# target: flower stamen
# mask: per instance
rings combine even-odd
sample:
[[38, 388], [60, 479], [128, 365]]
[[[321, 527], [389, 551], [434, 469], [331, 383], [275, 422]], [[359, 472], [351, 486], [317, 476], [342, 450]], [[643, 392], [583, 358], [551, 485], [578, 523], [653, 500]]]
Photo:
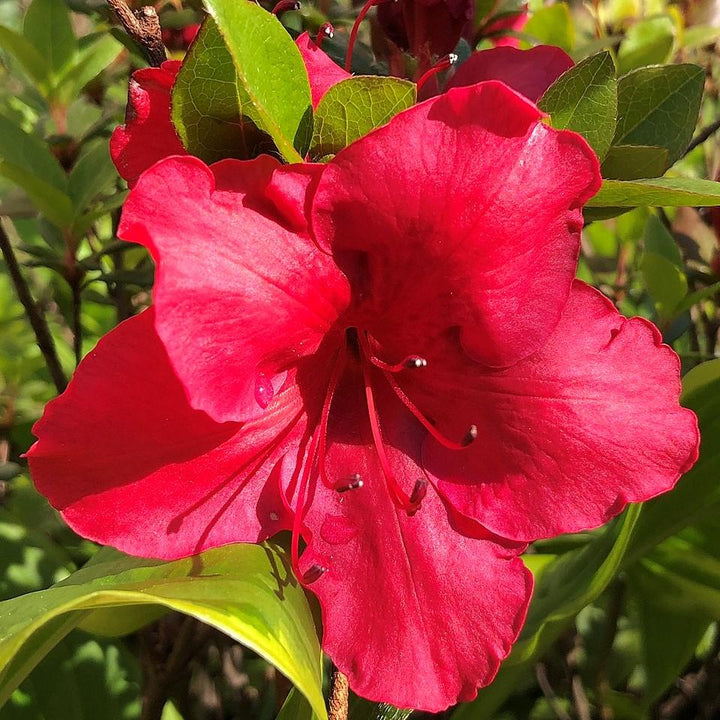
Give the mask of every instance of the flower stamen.
[[369, 359], [374, 365], [385, 372], [396, 373], [409, 369], [420, 369], [427, 366], [427, 361], [426, 359], [416, 355], [409, 355], [397, 364], [389, 364], [374, 356], [370, 356]]
[[353, 51], [360, 25], [371, 8], [379, 4], [386, 2], [393, 2], [397, 0], [368, 0], [361, 9], [352, 27], [350, 37], [348, 43], [344, 68], [347, 72], [351, 72]]
[[355, 473], [351, 475], [350, 480], [347, 484], [343, 485], [336, 486], [335, 489], [337, 492], [342, 493], [352, 490], [362, 488], [364, 483], [359, 473]]
[[313, 564], [302, 576], [302, 582], [304, 585], [308, 585], [318, 580], [329, 569], [317, 564]]
[[322, 48], [322, 43], [325, 38], [334, 39], [334, 27], [331, 22], [327, 22], [322, 24], [318, 30], [316, 37], [316, 44], [318, 48]]
[[417, 91], [419, 91], [424, 84], [433, 76], [443, 71], [448, 69], [457, 63], [458, 57], [455, 53], [451, 53], [442, 58], [426, 71], [418, 80], [416, 84], [417, 86]]
[[347, 360], [347, 353], [344, 347], [338, 353], [328, 386], [321, 414], [318, 431], [320, 435], [318, 451], [319, 455], [318, 466], [319, 474], [324, 485], [329, 489], [337, 489], [335, 483], [331, 482], [327, 476], [325, 460], [327, 445], [327, 428], [332, 401], [336, 390], [345, 368]]

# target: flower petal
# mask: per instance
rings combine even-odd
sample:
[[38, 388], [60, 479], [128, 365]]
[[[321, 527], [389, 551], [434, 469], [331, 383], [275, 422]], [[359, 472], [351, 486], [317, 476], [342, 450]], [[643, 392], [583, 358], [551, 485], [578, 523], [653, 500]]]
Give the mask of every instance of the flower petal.
[[[456, 531], [439, 496], [430, 487], [419, 511], [411, 517], [392, 503], [372, 445], [368, 423], [356, 414], [364, 402], [360, 382], [348, 382], [333, 402], [329, 432], [328, 470], [336, 480], [357, 471], [365, 481], [362, 487], [339, 494], [318, 483], [306, 523], [312, 535], [301, 561], [301, 571], [308, 572], [315, 564], [328, 569], [308, 588], [319, 597], [323, 615], [323, 649], [347, 676], [354, 691], [374, 701], [433, 712], [474, 697], [478, 686], [489, 684], [518, 634], [523, 622], [532, 587], [532, 577], [516, 554], [490, 541], [470, 538]], [[416, 460], [424, 432], [396, 400], [381, 392], [378, 398], [387, 453], [398, 476], [412, 483], [423, 474]]]
[[125, 203], [119, 236], [149, 246], [158, 266], [155, 285], [156, 327], [193, 407], [204, 410], [218, 422], [256, 418], [282, 382], [281, 374], [301, 357], [313, 353], [348, 302], [348, 283], [329, 256], [321, 252], [300, 226], [305, 216], [305, 193], [319, 170], [317, 166], [281, 167], [275, 159], [264, 156], [251, 161], [224, 160], [210, 169], [196, 158], [170, 158], [145, 172]]
[[293, 424], [301, 409], [301, 401], [294, 387], [280, 394], [260, 421], [242, 427], [236, 423], [218, 423], [189, 405], [153, 327], [153, 309], [118, 326], [83, 360], [65, 393], [50, 403], [34, 430], [38, 440], [28, 453], [31, 473], [38, 488], [62, 514], [70, 526], [84, 536], [135, 555], [173, 559], [230, 542], [257, 542], [291, 525], [279, 493], [283, 456], [292, 446], [301, 423]]
[[461, 65], [447, 84], [447, 89], [465, 86], [491, 80], [497, 80], [502, 82], [535, 103], [556, 79], [574, 65], [572, 58], [560, 48], [548, 45], [540, 45], [527, 50], [520, 50], [513, 47], [503, 46], [473, 53], [468, 60]]
[[384, 345], [406, 343], [405, 353], [420, 352], [438, 334], [459, 325], [464, 345], [476, 359], [493, 366], [506, 366], [539, 349], [558, 322], [574, 276], [582, 224], [581, 206], [601, 185], [597, 158], [580, 135], [548, 128], [536, 107], [501, 83], [491, 82], [453, 90], [399, 114], [388, 124], [342, 150], [325, 168], [314, 199], [312, 223], [319, 244], [331, 248], [353, 283], [356, 297], [363, 299], [361, 323]]
[[425, 468], [434, 478], [442, 495], [458, 510], [504, 538], [529, 541], [599, 526], [621, 511], [628, 502], [642, 502], [671, 489], [681, 474], [687, 471], [697, 458], [699, 440], [696, 417], [678, 404], [680, 389], [678, 357], [662, 341], [655, 326], [641, 318], [624, 319], [600, 292], [576, 280], [564, 316], [546, 346], [535, 355], [506, 370], [488, 374], [478, 367], [452, 368], [446, 358], [447, 382], [437, 381], [433, 391], [439, 396], [432, 411], [439, 417], [443, 403], [451, 407], [439, 421], [448, 431], [458, 433], [471, 422], [478, 425], [478, 439], [467, 449], [451, 453], [431, 439], [426, 442], [423, 455]]
[[303, 32], [295, 41], [304, 61], [308, 74], [311, 90], [313, 108], [316, 108], [322, 97], [332, 86], [352, 75], [341, 68], [314, 42], [308, 32]]
[[160, 159], [173, 155], [186, 155], [186, 151], [173, 127], [170, 114], [171, 90], [181, 64], [179, 61], [167, 61], [157, 68], [144, 68], [133, 73], [129, 86], [125, 125], [116, 128], [110, 140], [111, 155], [119, 173], [132, 188], [141, 173]]

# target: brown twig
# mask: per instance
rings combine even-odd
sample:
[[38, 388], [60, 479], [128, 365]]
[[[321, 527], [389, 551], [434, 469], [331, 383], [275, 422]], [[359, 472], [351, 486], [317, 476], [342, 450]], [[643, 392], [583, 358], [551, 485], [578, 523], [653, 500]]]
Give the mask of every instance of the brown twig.
[[109, 5], [128, 34], [142, 49], [151, 66], [158, 67], [167, 59], [166, 52], [162, 39], [160, 23], [156, 10], [150, 6], [145, 6], [134, 12], [123, 0], [107, 0]]
[[535, 667], [536, 678], [539, 686], [554, 713], [559, 720], [570, 720], [570, 716], [560, 704], [556, 695], [548, 679], [546, 666], [542, 663], [537, 663]]
[[716, 121], [702, 129], [698, 133], [692, 140], [684, 152], [683, 157], [688, 154], [697, 147], [702, 144], [717, 131], [720, 130], [720, 117]]
[[34, 301], [29, 287], [21, 272], [20, 267], [5, 229], [0, 225], [0, 249], [18, 297], [27, 315], [32, 328], [35, 334], [37, 344], [45, 360], [50, 375], [58, 393], [63, 392], [68, 384], [57, 354], [54, 341], [43, 313]]
[[347, 720], [348, 716], [348, 706], [349, 698], [348, 679], [340, 670], [336, 670], [333, 677], [332, 689], [329, 704], [329, 713], [328, 711], [329, 720]]

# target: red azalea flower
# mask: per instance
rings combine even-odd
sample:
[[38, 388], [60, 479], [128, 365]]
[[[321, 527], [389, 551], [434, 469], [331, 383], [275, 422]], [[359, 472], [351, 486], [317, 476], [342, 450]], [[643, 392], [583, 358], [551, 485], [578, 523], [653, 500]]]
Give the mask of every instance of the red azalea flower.
[[128, 198], [120, 227], [122, 238], [148, 245], [157, 263], [154, 308], [118, 327], [84, 360], [66, 393], [48, 406], [29, 455], [34, 481], [79, 533], [135, 554], [174, 558], [233, 541], [255, 542], [290, 529], [293, 567], [319, 599], [323, 613], [323, 647], [359, 694], [375, 700], [434, 712], [475, 696], [477, 686], [489, 683], [519, 632], [529, 600], [532, 578], [517, 556], [529, 540], [599, 526], [625, 506], [668, 490], [697, 457], [698, 435], [695, 416], [679, 406], [679, 360], [647, 320], [623, 318], [600, 293], [574, 279], [582, 223], [581, 206], [600, 186], [598, 161], [581, 136], [547, 127], [535, 106], [498, 82], [454, 90], [408, 110], [336, 155], [327, 165], [282, 166], [270, 158], [222, 161], [209, 168], [193, 157], [170, 157], [144, 172]]
[[[171, 93], [174, 82], [181, 65], [180, 61], [165, 61], [160, 68], [144, 68], [133, 73], [129, 86], [125, 125], [116, 128], [110, 140], [111, 155], [119, 173], [132, 188], [140, 174], [159, 160], [169, 156], [187, 154], [171, 122]], [[313, 104], [315, 108], [321, 98], [332, 85], [350, 76], [336, 64], [315, 44], [306, 32], [295, 40], [308, 70]]]
[[464, 30], [473, 17], [475, 8], [475, 0], [397, 0], [378, 4], [377, 15], [378, 22], [386, 35], [396, 46], [426, 60], [430, 57], [446, 55], [454, 50]]
[[555, 80], [574, 65], [572, 58], [560, 48], [547, 45], [540, 45], [527, 50], [521, 50], [506, 46], [475, 52], [461, 65], [447, 83], [446, 89], [471, 85], [480, 82], [491, 80], [499, 80], [536, 103]]
[[501, 34], [509, 31], [520, 32], [525, 26], [529, 18], [529, 12], [525, 9], [517, 13], [509, 13], [493, 18], [483, 26], [481, 36], [485, 37], [489, 40], [497, 47], [512, 47], [517, 48], [519, 45], [519, 40], [516, 36]]

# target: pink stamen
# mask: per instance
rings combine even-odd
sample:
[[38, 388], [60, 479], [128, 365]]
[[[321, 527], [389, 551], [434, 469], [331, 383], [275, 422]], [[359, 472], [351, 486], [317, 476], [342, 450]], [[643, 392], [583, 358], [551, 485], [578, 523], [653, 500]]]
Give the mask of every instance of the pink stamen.
[[272, 8], [272, 14], [279, 15], [287, 11], [300, 10], [300, 2], [297, 0], [281, 0]]
[[419, 369], [427, 366], [427, 361], [426, 359], [416, 355], [409, 355], [400, 362], [396, 364], [389, 364], [374, 356], [369, 357], [370, 361], [377, 367], [385, 372], [396, 373], [409, 369]]
[[423, 414], [419, 409], [398, 385], [392, 374], [383, 371], [383, 374], [397, 396], [414, 416], [428, 431], [436, 440], [449, 449], [456, 450], [460, 450], [465, 448], [473, 442], [477, 437], [478, 431], [476, 425], [471, 425], [462, 440], [458, 442], [450, 440], [441, 433]]
[[320, 435], [319, 446], [318, 450], [319, 454], [319, 472], [322, 482], [327, 488], [332, 490], [336, 488], [335, 484], [328, 479], [326, 470], [325, 461], [327, 442], [327, 428], [332, 401], [334, 395], [346, 365], [347, 359], [347, 352], [345, 346], [340, 350], [336, 359], [328, 386], [322, 410], [318, 431]]
[[345, 72], [351, 72], [352, 59], [353, 51], [360, 25], [371, 8], [381, 3], [396, 0], [367, 0], [367, 1], [360, 11], [352, 27], [347, 49], [345, 64]]
[[[366, 363], [362, 363], [363, 375], [368, 414], [376, 453], [391, 496], [398, 507], [408, 512], [413, 511], [414, 507], [408, 496], [402, 489], [397, 482], [391, 469], [385, 450], [374, 397], [372, 390], [369, 369]], [[362, 346], [364, 338], [359, 334], [361, 344]]]
[[443, 71], [448, 69], [456, 63], [458, 59], [457, 55], [453, 53], [450, 53], [435, 64], [424, 73], [416, 83], [418, 92], [424, 84], [433, 76]]
[[322, 48], [322, 42], [326, 37], [330, 39], [334, 38], [334, 26], [330, 22], [326, 22], [320, 26], [316, 36], [316, 44], [318, 48]]

